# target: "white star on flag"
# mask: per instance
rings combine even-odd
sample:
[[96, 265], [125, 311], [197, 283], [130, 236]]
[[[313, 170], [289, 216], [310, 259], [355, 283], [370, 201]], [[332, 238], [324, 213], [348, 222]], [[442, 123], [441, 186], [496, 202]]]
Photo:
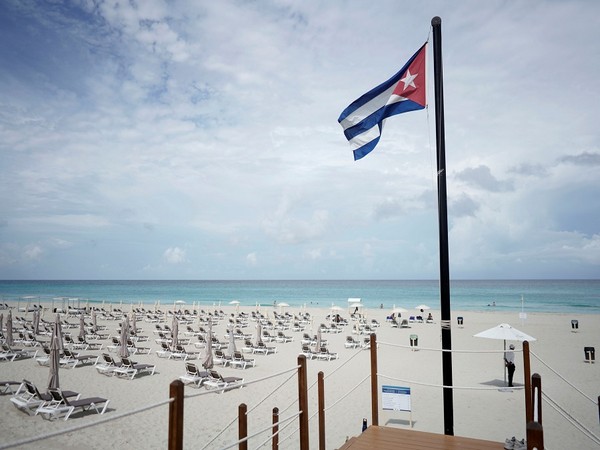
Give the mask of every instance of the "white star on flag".
[[416, 88], [415, 83], [414, 85], [414, 80], [418, 75], [418, 73], [413, 75], [411, 74], [409, 70], [407, 70], [406, 75], [405, 77], [400, 80], [400, 81], [404, 83], [404, 87], [403, 90], [406, 90], [408, 86], [410, 86], [414, 88]]

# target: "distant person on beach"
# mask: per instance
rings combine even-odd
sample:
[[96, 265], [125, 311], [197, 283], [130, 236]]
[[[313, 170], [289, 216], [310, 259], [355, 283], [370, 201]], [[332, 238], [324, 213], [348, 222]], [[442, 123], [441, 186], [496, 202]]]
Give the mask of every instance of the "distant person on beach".
[[515, 348], [513, 344], [510, 344], [509, 351], [505, 352], [504, 358], [506, 367], [508, 372], [508, 386], [513, 388], [513, 378], [515, 370], [515, 366], [514, 361], [515, 358], [514, 351]]

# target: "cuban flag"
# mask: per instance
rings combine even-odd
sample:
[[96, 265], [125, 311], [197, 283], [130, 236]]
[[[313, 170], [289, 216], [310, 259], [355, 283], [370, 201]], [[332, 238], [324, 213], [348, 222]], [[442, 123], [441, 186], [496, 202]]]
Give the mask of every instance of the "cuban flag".
[[426, 79], [425, 72], [426, 50], [426, 42], [393, 77], [376, 87], [353, 102], [343, 111], [338, 119], [353, 150], [355, 160], [361, 159], [373, 150], [379, 141], [385, 119], [391, 116], [410, 111], [424, 109], [426, 105]]

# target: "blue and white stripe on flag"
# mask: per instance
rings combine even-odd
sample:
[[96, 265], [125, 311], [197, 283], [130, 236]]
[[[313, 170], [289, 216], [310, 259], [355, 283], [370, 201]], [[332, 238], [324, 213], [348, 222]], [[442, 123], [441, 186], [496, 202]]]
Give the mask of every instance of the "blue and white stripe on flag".
[[345, 136], [353, 148], [354, 160], [358, 160], [372, 151], [379, 141], [385, 119], [391, 116], [406, 112], [425, 108], [426, 102], [425, 52], [427, 43], [425, 43], [393, 77], [362, 96], [349, 105], [341, 114], [337, 121], [343, 126]]

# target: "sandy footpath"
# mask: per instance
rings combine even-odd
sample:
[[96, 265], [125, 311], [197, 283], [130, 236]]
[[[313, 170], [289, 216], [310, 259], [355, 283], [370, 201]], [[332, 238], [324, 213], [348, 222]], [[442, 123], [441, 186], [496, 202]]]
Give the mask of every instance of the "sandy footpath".
[[[524, 391], [500, 389], [503, 385], [502, 341], [472, 337], [477, 333], [505, 322], [538, 339], [531, 343], [531, 369], [542, 376], [542, 390], [595, 434], [600, 437], [597, 399], [600, 392], [600, 364], [584, 363], [584, 346], [592, 346], [600, 350], [600, 315], [529, 314], [523, 324], [517, 313], [489, 312], [452, 312], [452, 348], [470, 352], [453, 354], [454, 412], [454, 434], [502, 442], [508, 437], [525, 438]], [[136, 362], [156, 364], [154, 376], [142, 375], [131, 381], [99, 374], [93, 364], [60, 371], [60, 387], [82, 393], [82, 397], [98, 396], [111, 399], [106, 415], [76, 413], [67, 421], [47, 421], [38, 416], [30, 416], [14, 407], [8, 394], [0, 396], [0, 414], [2, 418], [1, 444], [5, 445], [31, 437], [120, 416], [115, 420], [18, 447], [62, 449], [97, 448], [167, 448], [168, 405], [163, 405], [132, 415], [126, 413], [163, 402], [169, 395], [169, 383], [185, 373], [184, 362], [157, 357], [153, 322], [138, 321], [137, 325], [151, 340], [138, 345], [152, 348], [151, 355], [134, 355]], [[412, 413], [379, 410], [380, 425], [408, 427], [411, 417], [414, 430], [443, 433], [443, 417], [441, 352], [429, 350], [441, 348], [439, 311], [433, 310], [434, 323], [410, 323], [410, 328], [392, 328], [386, 320], [388, 310], [366, 310], [367, 320], [375, 319], [382, 325], [377, 329], [379, 385], [410, 387]], [[250, 434], [271, 425], [273, 407], [279, 407], [282, 420], [297, 413], [297, 378], [290, 372], [221, 394], [195, 395], [206, 391], [186, 386], [184, 448], [222, 448], [236, 441], [238, 404], [245, 403], [249, 410], [248, 419]], [[322, 334], [330, 351], [338, 353], [339, 358], [331, 361], [308, 360], [308, 371], [311, 448], [318, 448], [317, 395], [317, 373], [323, 371], [325, 378], [327, 448], [338, 448], [348, 437], [360, 434], [363, 416], [371, 423], [370, 379], [370, 351], [344, 348], [347, 335], [362, 340], [367, 336], [352, 334], [352, 323], [338, 334]], [[294, 342], [266, 344], [278, 348], [274, 355], [244, 354], [256, 360], [256, 366], [243, 369], [215, 366], [225, 376], [242, 376], [247, 382], [295, 368], [301, 347], [302, 332], [287, 330]], [[546, 449], [591, 449], [599, 448], [544, 401], [543, 418]], [[48, 367], [41, 366], [32, 358], [0, 363], [0, 381], [29, 379], [44, 391], [48, 381]], [[297, 418], [280, 434], [280, 448], [298, 448]], [[327, 309], [307, 308], [314, 321], [304, 331], [313, 335], [329, 313]], [[236, 310], [229, 306], [221, 308], [226, 315], [212, 331], [225, 343], [227, 317]], [[268, 434], [264, 433], [250, 440], [249, 448], [271, 448]], [[516, 353], [515, 387], [523, 385], [522, 353]], [[98, 315], [98, 324], [106, 325], [109, 334], [116, 336], [117, 321], [102, 320]], [[419, 352], [408, 348], [411, 334], [418, 335]], [[552, 371], [545, 364], [581, 390], [588, 398], [573, 389]], [[255, 323], [251, 321], [242, 332], [256, 335]], [[571, 318], [579, 321], [579, 331], [572, 333]], [[250, 314], [254, 307], [240, 307], [238, 311]], [[45, 311], [44, 319], [53, 320], [55, 314]], [[300, 308], [285, 308], [292, 314], [301, 313]], [[464, 316], [464, 326], [459, 328], [456, 319]], [[260, 311], [273, 317], [273, 307]], [[65, 319], [78, 324], [78, 318], [74, 316]], [[349, 320], [349, 311], [342, 311], [341, 316]], [[179, 336], [184, 337], [185, 325], [181, 325]], [[82, 354], [98, 354], [102, 352], [86, 350]], [[203, 352], [189, 343], [187, 349]], [[5, 326], [7, 310], [1, 310]], [[13, 316], [26, 315], [13, 309]], [[402, 314], [406, 319], [417, 311]], [[79, 329], [71, 329], [76, 337]], [[236, 341], [239, 350], [243, 341]], [[191, 327], [199, 329], [196, 321]]]

